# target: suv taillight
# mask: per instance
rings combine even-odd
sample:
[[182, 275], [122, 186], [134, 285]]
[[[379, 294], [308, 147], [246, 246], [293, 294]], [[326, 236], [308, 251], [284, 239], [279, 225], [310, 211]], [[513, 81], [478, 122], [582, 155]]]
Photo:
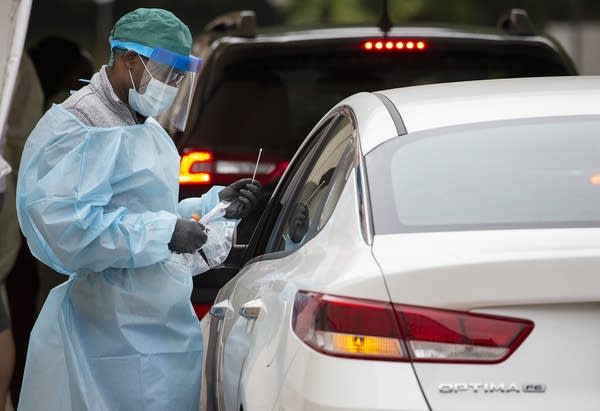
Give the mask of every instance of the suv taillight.
[[180, 184], [208, 184], [212, 183], [212, 171], [213, 155], [211, 152], [203, 151], [188, 151], [181, 157], [180, 166], [180, 176], [179, 178]]
[[296, 294], [292, 322], [293, 330], [302, 341], [316, 350], [329, 355], [357, 358], [399, 361], [459, 363], [498, 363], [509, 357], [524, 340], [533, 328], [533, 323], [528, 320], [448, 310], [393, 304], [382, 302], [333, 296], [303, 291]]
[[[228, 153], [219, 153], [203, 150], [186, 150], [181, 157], [179, 181], [181, 185], [200, 185], [229, 184], [239, 179], [253, 176], [256, 163], [256, 155]], [[282, 175], [289, 163], [286, 159], [277, 158], [272, 156], [263, 156], [257, 167], [256, 178], [264, 184], [269, 184], [278, 180]]]

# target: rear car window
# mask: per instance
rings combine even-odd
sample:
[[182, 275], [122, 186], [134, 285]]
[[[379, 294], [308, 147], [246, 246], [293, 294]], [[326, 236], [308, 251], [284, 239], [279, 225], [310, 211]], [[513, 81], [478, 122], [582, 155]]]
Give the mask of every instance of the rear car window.
[[540, 228], [600, 226], [600, 116], [584, 116], [574, 118], [560, 118], [497, 122], [465, 127], [455, 127], [400, 136], [381, 145], [366, 156], [368, 178], [376, 234], [415, 232], [514, 228]]
[[234, 60], [214, 70], [212, 84], [206, 92], [193, 135], [201, 145], [238, 148], [248, 145], [264, 147], [274, 154], [290, 157], [318, 120], [333, 106], [346, 97], [361, 91], [374, 91], [398, 87], [434, 83], [494, 78], [563, 75], [570, 74], [554, 52], [548, 49], [520, 44], [514, 45], [470, 47], [429, 43], [426, 50], [417, 52], [367, 52], [358, 46], [298, 47], [291, 45], [284, 50], [272, 46], [268, 51], [252, 48], [241, 50]]

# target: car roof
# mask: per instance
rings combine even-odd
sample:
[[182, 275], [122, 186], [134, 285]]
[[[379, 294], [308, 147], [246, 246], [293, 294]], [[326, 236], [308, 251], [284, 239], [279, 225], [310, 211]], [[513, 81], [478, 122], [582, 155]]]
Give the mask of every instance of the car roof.
[[344, 39], [354, 39], [394, 37], [419, 37], [479, 41], [541, 42], [554, 48], [554, 43], [546, 37], [539, 35], [518, 35], [508, 34], [496, 29], [485, 27], [460, 28], [429, 26], [413, 26], [393, 27], [386, 35], [377, 27], [369, 27], [356, 26], [352, 27], [345, 27], [286, 30], [276, 30], [259, 34], [255, 37], [224, 36], [215, 41], [215, 46], [222, 44], [225, 45], [245, 43], [246, 44], [277, 43], [325, 41]]
[[[557, 77], [523, 78], [470, 81], [407, 87], [381, 91], [373, 93], [388, 99], [399, 114], [407, 133], [472, 123], [531, 118], [584, 115], [600, 115], [600, 76], [565, 76]], [[369, 137], [361, 139], [363, 152], [367, 153], [383, 142], [398, 135], [396, 127], [391, 131], [378, 130], [374, 133], [374, 127], [368, 118], [375, 113], [380, 117], [384, 105], [379, 97], [379, 103], [366, 93], [359, 93], [344, 100], [339, 105], [348, 105], [355, 109], [361, 134]], [[365, 107], [377, 105], [377, 109], [365, 114]]]

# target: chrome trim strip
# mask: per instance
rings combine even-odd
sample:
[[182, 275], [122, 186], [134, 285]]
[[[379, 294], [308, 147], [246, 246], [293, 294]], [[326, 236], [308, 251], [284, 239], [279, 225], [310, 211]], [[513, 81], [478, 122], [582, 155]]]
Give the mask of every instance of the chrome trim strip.
[[360, 137], [357, 126], [358, 124], [357, 119], [350, 107], [347, 106], [343, 108], [343, 113], [350, 117], [353, 125], [353, 142], [355, 150], [355, 170], [357, 194], [357, 200], [359, 212], [360, 223], [363, 239], [367, 245], [371, 246], [374, 234], [369, 195], [364, 158], [361, 151], [360, 144]]

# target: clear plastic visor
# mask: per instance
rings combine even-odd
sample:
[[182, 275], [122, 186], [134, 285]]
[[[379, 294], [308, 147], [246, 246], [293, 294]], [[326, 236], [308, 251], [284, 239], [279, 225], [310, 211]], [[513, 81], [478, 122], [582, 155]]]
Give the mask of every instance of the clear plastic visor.
[[154, 53], [148, 58], [141, 56], [145, 69], [139, 84], [138, 93], [145, 94], [151, 81], [154, 80], [167, 85], [168, 87], [152, 88], [153, 97], [162, 100], [173, 100], [163, 113], [158, 116], [158, 121], [166, 128], [175, 131], [184, 131], [186, 126], [194, 90], [196, 85], [197, 71], [199, 67], [199, 59], [191, 60], [184, 60], [175, 55], [170, 59], [168, 53], [161, 50], [160, 54]]
[[[145, 67], [144, 73], [137, 87], [137, 92], [142, 95], [148, 93], [151, 100], [160, 107], [164, 106], [164, 111], [156, 117], [164, 127], [176, 131], [184, 131], [186, 126], [198, 72], [202, 61], [195, 56], [178, 54], [162, 48], [153, 48], [138, 43], [109, 39], [111, 49], [130, 50], [137, 53]], [[153, 80], [163, 83], [150, 88], [149, 86]]]
[[[169, 73], [165, 72], [153, 77], [157, 80], [171, 87], [175, 87], [177, 91], [171, 105], [161, 114], [156, 119], [167, 129], [175, 131], [185, 131], [190, 110], [197, 79], [197, 73], [193, 72], [180, 73], [172, 72]], [[142, 78], [140, 85], [140, 93], [145, 92], [146, 85], [151, 81], [150, 75], [146, 79], [147, 71]], [[171, 93], [168, 86], [165, 93]], [[150, 73], [152, 72], [149, 66]]]
[[173, 67], [151, 59], [140, 56], [141, 60], [145, 67], [145, 70], [140, 82], [138, 92], [144, 93], [150, 80], [154, 79], [169, 86], [171, 86], [179, 88], [186, 76], [195, 73], [185, 72], [178, 70]]

